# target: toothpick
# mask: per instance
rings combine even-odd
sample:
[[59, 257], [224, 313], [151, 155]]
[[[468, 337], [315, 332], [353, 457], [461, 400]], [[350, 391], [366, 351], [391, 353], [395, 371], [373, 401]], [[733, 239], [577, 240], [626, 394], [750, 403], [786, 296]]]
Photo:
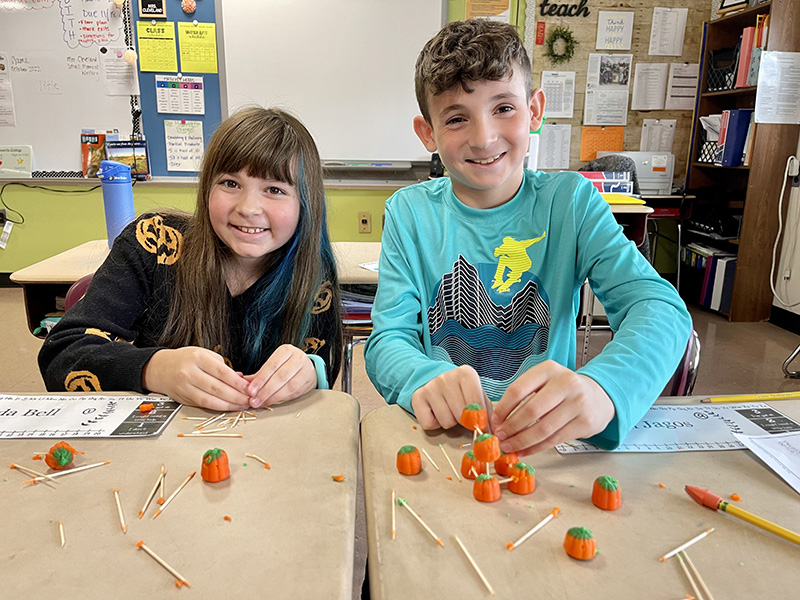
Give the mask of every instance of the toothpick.
[[52, 482], [57, 483], [51, 476], [42, 473], [29, 468], [18, 465], [12, 462], [9, 465], [11, 469], [17, 469], [31, 476], [43, 478]]
[[142, 508], [139, 512], [138, 518], [141, 520], [143, 516], [154, 496], [160, 484], [163, 480], [165, 473], [165, 466], [162, 462], [161, 470], [155, 483]]
[[660, 558], [659, 557], [659, 561], [663, 562], [668, 559], [689, 547], [695, 543], [702, 539], [714, 531], [714, 528], [710, 528], [701, 533], [673, 550], [669, 552]]
[[181, 418], [183, 419], [181, 420], [192, 420], [209, 421], [210, 419], [211, 418], [201, 417], [197, 417], [185, 416]]
[[302, 412], [301, 410], [300, 412], [298, 412], [295, 416], [295, 418], [299, 418], [301, 416]]
[[211, 418], [207, 421], [201, 424], [196, 428], [198, 429], [203, 429], [208, 426], [225, 417], [227, 413], [223, 413]]
[[243, 412], [239, 411], [236, 416], [231, 426], [230, 427], [231, 429], [235, 427], [243, 416]]
[[701, 588], [707, 600], [714, 600], [713, 596], [707, 587], [702, 578], [685, 551], [680, 552], [693, 574]]
[[197, 435], [201, 435], [203, 436], [221, 432], [226, 431], [230, 428], [226, 426], [223, 426], [212, 429], [203, 429], [192, 434]]
[[462, 444], [459, 444], [459, 448], [462, 448], [472, 446], [472, 443], [466, 443]]
[[156, 503], [160, 506], [164, 504], [165, 500], [164, 493], [165, 495], [165, 472], [161, 475], [159, 494], [159, 498]]
[[498, 484], [502, 485], [514, 480], [518, 478], [512, 477], [507, 477], [509, 478], [500, 479], [498, 480]]
[[190, 474], [176, 490], [170, 495], [153, 516], [153, 519], [160, 515], [167, 506], [172, 500], [195, 475], [197, 471], [195, 471]]
[[476, 479], [478, 477], [478, 473], [473, 465], [470, 468], [470, 474], [471, 472]]
[[63, 523], [60, 519], [58, 525], [59, 526], [59, 530], [61, 545], [62, 549], [64, 547], [66, 542], [65, 539], [65, 534], [64, 530]]
[[[89, 469], [110, 464], [110, 460], [98, 463], [61, 471], [51, 474], [48, 478], [54, 478], [72, 474], [78, 472]], [[23, 483], [28, 483], [30, 482], [35, 483], [47, 477], [37, 477], [32, 479], [27, 480]]]
[[490, 594], [495, 595], [495, 593], [492, 587], [466, 548], [457, 535], [453, 535], [456, 541], [485, 586], [490, 593]]
[[396, 493], [394, 487], [392, 490], [392, 500], [391, 504], [392, 508], [392, 540], [395, 540], [396, 536]]
[[560, 511], [560, 507], [554, 507], [550, 514], [522, 536], [515, 542], [507, 544], [507, 549], [510, 551], [519, 546], [550, 521], [557, 516]]
[[220, 433], [193, 433], [185, 434], [179, 433], [177, 437], [194, 438], [209, 437], [207, 438], [216, 437], [223, 437], [242, 438], [243, 436], [242, 434]]
[[117, 508], [121, 527], [123, 533], [127, 533], [127, 528], [124, 517], [119, 496], [119, 488], [115, 488], [113, 491]]
[[261, 457], [251, 453], [245, 453], [245, 456], [248, 457], [252, 458], [262, 463], [265, 467], [265, 468], [269, 469], [270, 467], [269, 463]]
[[446, 452], [444, 446], [440, 442], [439, 446], [446, 459], [454, 473], [457, 477], [459, 482], [463, 482], [461, 475], [456, 469]]
[[[218, 418], [218, 414], [217, 416], [214, 416], [203, 419], [202, 417], [199, 418], [204, 420], [203, 421], [203, 422], [199, 424], [196, 428], [200, 428], [206, 425], [214, 419]], [[197, 419], [193, 417], [189, 418], [195, 419]]]
[[429, 454], [424, 448], [420, 448], [422, 452], [425, 456], [431, 463], [437, 471], [441, 471], [440, 470], [438, 466]]
[[685, 574], [693, 590], [696, 597], [700, 600], [704, 600], [702, 595], [698, 588], [681, 555], [679, 553], [677, 556], [679, 563]]
[[172, 567], [146, 546], [143, 540], [136, 543], [136, 547], [145, 551], [149, 555], [172, 575], [176, 578], [176, 582], [191, 587], [190, 583]]
[[440, 538], [433, 532], [430, 528], [422, 519], [408, 504], [406, 500], [402, 498], [398, 498], [397, 503], [406, 508], [419, 523], [431, 536], [435, 540], [438, 545], [443, 547], [444, 545]]

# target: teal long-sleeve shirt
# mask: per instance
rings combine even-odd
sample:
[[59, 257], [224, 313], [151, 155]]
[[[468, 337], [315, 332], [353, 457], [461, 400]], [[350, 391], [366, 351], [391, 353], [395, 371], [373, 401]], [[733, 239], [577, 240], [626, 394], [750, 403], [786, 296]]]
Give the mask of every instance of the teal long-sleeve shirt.
[[605, 448], [615, 448], [657, 398], [682, 358], [691, 329], [691, 318], [674, 288], [662, 279], [625, 236], [606, 203], [589, 181], [575, 173], [536, 173], [526, 170], [520, 191], [504, 205], [489, 209], [474, 209], [463, 204], [454, 196], [449, 179], [443, 178], [404, 188], [388, 199], [379, 268], [379, 284], [372, 315], [374, 327], [365, 351], [367, 373], [385, 400], [411, 411], [412, 392], [442, 373], [467, 363], [475, 368], [490, 399], [499, 400], [510, 383], [536, 364], [550, 359], [575, 370], [576, 325], [580, 288], [586, 279], [606, 311], [615, 338], [578, 372], [594, 379], [610, 396], [617, 414], [604, 431], [589, 440]]

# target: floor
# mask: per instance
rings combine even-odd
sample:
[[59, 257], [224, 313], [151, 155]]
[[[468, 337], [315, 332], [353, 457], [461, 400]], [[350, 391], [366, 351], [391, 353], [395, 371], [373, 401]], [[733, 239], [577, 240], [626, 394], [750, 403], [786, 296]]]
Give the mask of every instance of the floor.
[[[696, 395], [714, 395], [789, 391], [800, 390], [800, 379], [784, 379], [780, 366], [800, 342], [800, 337], [769, 323], [730, 323], [719, 315], [697, 308], [691, 308], [695, 328], [701, 341], [700, 367], [694, 391]], [[36, 357], [42, 341], [32, 336], [27, 329], [21, 288], [0, 288], [0, 313], [3, 322], [2, 373], [4, 383], [0, 393], [44, 392], [45, 388], [38, 371]], [[361, 416], [385, 404], [364, 372], [363, 343], [354, 348], [352, 395], [361, 403]], [[363, 485], [360, 480], [357, 513], [362, 516], [358, 520], [356, 532], [354, 587], [354, 599], [360, 597], [359, 589], [364, 577], [366, 557], [366, 525], [364, 520]], [[589, 356], [595, 355], [610, 338], [608, 331], [592, 332]], [[800, 358], [797, 363], [790, 366], [790, 370], [800, 370]], [[337, 381], [336, 389], [342, 388]]]

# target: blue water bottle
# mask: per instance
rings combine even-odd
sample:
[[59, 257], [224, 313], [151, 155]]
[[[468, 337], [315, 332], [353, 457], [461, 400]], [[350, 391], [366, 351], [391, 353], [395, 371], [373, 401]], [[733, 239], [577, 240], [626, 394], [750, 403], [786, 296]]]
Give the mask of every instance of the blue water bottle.
[[124, 228], [128, 224], [135, 218], [132, 188], [131, 170], [130, 166], [115, 161], [103, 160], [97, 174], [102, 183], [102, 188], [108, 243], [110, 249], [114, 240]]

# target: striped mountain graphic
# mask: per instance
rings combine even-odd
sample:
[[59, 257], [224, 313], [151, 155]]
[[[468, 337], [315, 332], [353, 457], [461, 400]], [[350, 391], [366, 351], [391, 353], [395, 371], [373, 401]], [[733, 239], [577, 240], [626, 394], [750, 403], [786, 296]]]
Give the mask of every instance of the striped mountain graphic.
[[[479, 275], [478, 269], [459, 256], [451, 272], [444, 275], [427, 313], [432, 346], [439, 348], [434, 353], [456, 365], [471, 364], [482, 378], [498, 381], [510, 381], [523, 369], [526, 358], [542, 354], [547, 349], [550, 320], [549, 307], [541, 295], [536, 281], [529, 279], [505, 306], [493, 301]], [[493, 266], [486, 271], [495, 271]]]

